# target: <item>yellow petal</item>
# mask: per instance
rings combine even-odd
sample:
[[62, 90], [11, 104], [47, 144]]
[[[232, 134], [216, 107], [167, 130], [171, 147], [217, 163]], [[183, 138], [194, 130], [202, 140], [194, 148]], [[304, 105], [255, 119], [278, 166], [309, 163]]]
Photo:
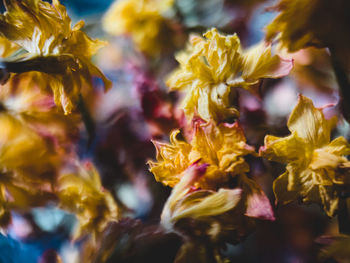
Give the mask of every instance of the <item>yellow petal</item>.
[[299, 137], [306, 140], [306, 142], [312, 145], [312, 147], [321, 147], [330, 142], [330, 134], [332, 130], [336, 124], [338, 118], [334, 117], [330, 120], [326, 120], [323, 113], [321, 109], [316, 109], [310, 99], [301, 95], [299, 97], [298, 103], [295, 108], [294, 108], [288, 121], [288, 127], [291, 132], [297, 131]]
[[230, 190], [232, 189], [221, 189], [217, 192], [209, 191], [201, 191], [189, 192], [190, 188], [199, 178], [205, 171], [202, 166], [194, 165], [187, 170], [178, 184], [174, 188], [165, 205], [161, 217], [161, 223], [167, 228], [171, 229], [174, 224], [181, 219], [190, 218], [197, 219], [201, 219], [222, 214], [234, 208], [240, 199], [241, 191], [240, 189]]
[[298, 196], [298, 191], [294, 190], [289, 190], [288, 188], [289, 178], [290, 174], [288, 170], [273, 181], [273, 189], [276, 199], [276, 203], [278, 204], [282, 204], [282, 205], [295, 201]]
[[242, 77], [249, 83], [255, 84], [259, 79], [264, 78], [279, 78], [288, 75], [291, 70], [293, 66], [293, 61], [280, 58], [278, 55], [272, 55], [271, 51], [271, 47], [266, 43], [262, 42], [251, 48], [244, 53], [244, 68]]
[[350, 236], [348, 235], [341, 235], [337, 237], [336, 237], [334, 242], [332, 243], [321, 251], [321, 256], [322, 260], [327, 260], [331, 258], [334, 259], [339, 262], [347, 262], [350, 257], [350, 249], [349, 251], [350, 243]]
[[152, 56], [157, 55], [163, 51], [166, 51], [176, 45], [178, 35], [175, 34], [172, 29], [169, 22], [163, 14], [166, 12], [173, 6], [174, 0], [168, 0], [164, 1], [156, 0], [119, 0], [114, 2], [103, 18], [103, 27], [105, 31], [112, 35], [119, 36], [127, 33], [132, 39], [138, 49], [148, 55]]
[[99, 234], [101, 234], [109, 222], [118, 220], [119, 215], [119, 211], [111, 194], [101, 186], [100, 178], [96, 169], [89, 163], [84, 166], [78, 167], [77, 172], [72, 174], [69, 173], [61, 175], [57, 183], [57, 189], [56, 191], [59, 198], [59, 206], [63, 209], [76, 214], [79, 222], [79, 228], [75, 234], [75, 238], [81, 237], [83, 235], [88, 234], [92, 234], [94, 239]]
[[294, 133], [286, 137], [282, 138], [269, 135], [265, 136], [264, 142], [264, 146], [260, 148], [259, 152], [261, 156], [270, 160], [283, 163], [292, 162], [302, 162], [307, 161], [306, 158], [307, 158], [305, 149], [309, 146], [298, 136], [297, 132]]
[[153, 141], [157, 151], [157, 157], [156, 155], [157, 162], [149, 161], [148, 164], [150, 166], [150, 170], [154, 175], [156, 180], [163, 183], [164, 185], [168, 185], [174, 187], [178, 182], [180, 178], [178, 177], [190, 164], [188, 157], [191, 147], [189, 144], [176, 138], [180, 131], [176, 130], [171, 133], [170, 140], [171, 144], [161, 143], [162, 142]]
[[212, 121], [211, 123], [197, 125], [194, 136], [191, 142], [192, 148], [189, 157], [190, 161], [193, 162], [200, 159], [202, 163], [206, 163], [209, 164], [206, 175], [201, 181], [201, 187], [216, 189], [216, 186], [223, 184], [230, 178], [228, 177], [244, 173], [249, 171], [249, 166], [242, 157], [249, 154], [255, 154], [254, 148], [246, 144], [246, 140], [242, 130], [237, 123], [231, 124], [226, 124], [222, 123], [216, 126]]

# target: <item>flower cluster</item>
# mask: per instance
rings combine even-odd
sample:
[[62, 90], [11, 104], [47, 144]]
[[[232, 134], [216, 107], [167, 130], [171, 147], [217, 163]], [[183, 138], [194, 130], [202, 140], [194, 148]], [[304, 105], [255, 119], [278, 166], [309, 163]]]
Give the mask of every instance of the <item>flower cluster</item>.
[[[58, 0], [3, 0], [6, 11], [0, 17], [0, 230], [19, 240], [59, 232], [69, 249], [78, 250], [80, 262], [199, 262], [229, 262], [233, 244], [240, 243], [257, 228], [256, 243], [267, 232], [271, 239], [279, 242], [293, 232], [293, 244], [281, 244], [277, 258], [272, 261], [284, 262], [286, 255], [298, 261], [312, 261], [317, 257], [299, 258], [307, 245], [314, 250], [314, 240], [322, 231], [335, 232], [326, 218], [338, 216], [340, 237], [327, 241], [328, 248], [320, 248], [325, 261], [331, 258], [348, 259], [350, 220], [347, 207], [350, 194], [349, 125], [336, 115], [342, 110], [344, 118], [349, 120], [350, 82], [347, 72], [350, 55], [348, 29], [350, 22], [346, 13], [350, 8], [346, 1], [306, 0], [282, 0], [269, 10], [279, 11], [276, 17], [266, 28], [265, 40], [258, 42], [250, 37], [251, 17], [262, 0], [119, 0], [114, 2], [98, 24], [114, 39], [110, 43], [90, 38], [82, 20], [73, 26], [66, 9]], [[42, 213], [38, 207], [44, 210], [53, 208], [73, 222], [66, 227], [65, 219], [48, 231], [41, 226], [36, 213]], [[63, 253], [48, 249], [35, 258], [36, 262], [59, 262]], [[299, 249], [300, 231], [293, 231], [303, 219], [307, 224], [308, 238], [303, 239]], [[92, 58], [115, 82], [109, 93], [105, 94], [112, 84], [94, 63]], [[323, 222], [310, 230], [309, 214]], [[299, 208], [300, 203], [318, 205], [321, 209], [305, 207]], [[329, 103], [320, 108], [316, 108], [321, 99]], [[27, 224], [18, 237], [20, 224]], [[0, 254], [0, 262], [9, 261]], [[340, 90], [333, 89], [337, 80]], [[271, 261], [268, 255], [260, 261]], [[285, 224], [292, 227], [280, 231]], [[290, 219], [291, 210], [297, 215]], [[95, 56], [102, 46], [107, 47]], [[340, 107], [333, 107], [336, 100]], [[316, 240], [324, 242], [324, 237]]]
[[[256, 155], [254, 147], [248, 145], [242, 129], [237, 121], [233, 124], [224, 121], [238, 116], [240, 111], [233, 106], [233, 97], [238, 87], [251, 90], [253, 85], [257, 84], [261, 78], [277, 78], [288, 74], [292, 66], [292, 61], [282, 59], [277, 55], [271, 55], [271, 48], [262, 43], [242, 53], [237, 35], [226, 36], [219, 34], [215, 28], [205, 33], [204, 38], [192, 35], [188, 49], [178, 54], [177, 59], [181, 66], [172, 73], [167, 83], [171, 90], [180, 90], [185, 93], [182, 105], [188, 120], [191, 120], [192, 127], [185, 121], [184, 133], [179, 130], [171, 131], [170, 144], [157, 141], [153, 142], [157, 151], [157, 162], [149, 161], [150, 169], [157, 181], [174, 188], [163, 209], [161, 221], [165, 228], [174, 231], [178, 231], [192, 240], [196, 235], [208, 237], [215, 248], [222, 240], [222, 235], [234, 230], [238, 239], [247, 233], [246, 226], [252, 224], [252, 218], [274, 220], [272, 209], [268, 199], [257, 183], [246, 175], [250, 169], [245, 159], [247, 155]], [[194, 224], [199, 233], [187, 233], [189, 224]], [[181, 248], [186, 251], [190, 250], [188, 244]], [[201, 245], [195, 242], [197, 250]], [[233, 215], [235, 219], [229, 220]]]
[[293, 66], [292, 61], [282, 59], [277, 55], [272, 55], [271, 50], [271, 46], [261, 43], [245, 51], [241, 50], [240, 40], [236, 34], [227, 36], [221, 35], [216, 29], [212, 29], [204, 34], [204, 38], [197, 36], [190, 37], [190, 44], [186, 51], [181, 52], [175, 57], [181, 66], [174, 71], [168, 79], [167, 84], [171, 90], [180, 90], [185, 92], [182, 107], [186, 115], [190, 120], [196, 112], [202, 119], [208, 121], [212, 119], [216, 121], [221, 121], [233, 116], [238, 116], [239, 112], [234, 105], [236, 93], [236, 88], [243, 88], [253, 92], [253, 85], [257, 84], [261, 78], [278, 78], [287, 75]]
[[[108, 191], [103, 191], [98, 173], [91, 165], [90, 170], [83, 167], [75, 152], [74, 145], [79, 137], [80, 117], [77, 113], [71, 113], [79, 99], [84, 85], [92, 86], [92, 76], [99, 76], [109, 85], [104, 76], [90, 60], [91, 56], [104, 44], [97, 40], [92, 40], [81, 30], [82, 22], [71, 28], [71, 21], [64, 7], [57, 1], [50, 3], [38, 0], [28, 1], [6, 1], [6, 12], [0, 16], [0, 45], [2, 61], [2, 85], [0, 91], [0, 124], [2, 128], [0, 134], [0, 217], [1, 227], [6, 228], [11, 222], [11, 212], [26, 212], [29, 208], [55, 204], [63, 209], [77, 214], [80, 228], [76, 233], [76, 237], [94, 233], [95, 237], [106, 227], [107, 223], [118, 219], [117, 206]], [[69, 167], [69, 176], [65, 170]], [[63, 115], [61, 107], [67, 115]]]

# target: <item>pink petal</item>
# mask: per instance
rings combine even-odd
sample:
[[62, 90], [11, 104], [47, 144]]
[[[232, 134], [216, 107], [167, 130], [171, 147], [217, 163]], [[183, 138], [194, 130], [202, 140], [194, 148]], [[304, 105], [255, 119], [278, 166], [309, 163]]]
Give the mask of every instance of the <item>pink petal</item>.
[[274, 221], [275, 219], [273, 211], [269, 200], [263, 192], [257, 193], [259, 192], [254, 192], [248, 196], [247, 205], [248, 205], [247, 210], [245, 214], [246, 215], [250, 217], [253, 217], [261, 219]]

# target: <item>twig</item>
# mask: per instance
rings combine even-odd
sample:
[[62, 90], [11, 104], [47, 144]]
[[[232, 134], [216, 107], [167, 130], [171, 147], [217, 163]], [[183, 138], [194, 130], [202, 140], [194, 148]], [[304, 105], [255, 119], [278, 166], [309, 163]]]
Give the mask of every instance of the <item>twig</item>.
[[85, 103], [83, 96], [80, 93], [79, 96], [77, 107], [81, 114], [83, 122], [85, 126], [88, 136], [88, 141], [87, 145], [89, 149], [95, 137], [96, 133], [96, 129], [94, 121], [92, 118], [90, 113]]
[[338, 210], [338, 222], [339, 232], [343, 234], [350, 234], [350, 222], [348, 210], [347, 205], [347, 198], [342, 196], [339, 197]]
[[348, 76], [346, 71], [337, 56], [335, 50], [330, 48], [331, 58], [331, 62], [336, 78], [339, 88], [340, 98], [339, 105], [340, 103], [340, 108], [342, 112], [345, 119], [350, 123], [350, 84]]

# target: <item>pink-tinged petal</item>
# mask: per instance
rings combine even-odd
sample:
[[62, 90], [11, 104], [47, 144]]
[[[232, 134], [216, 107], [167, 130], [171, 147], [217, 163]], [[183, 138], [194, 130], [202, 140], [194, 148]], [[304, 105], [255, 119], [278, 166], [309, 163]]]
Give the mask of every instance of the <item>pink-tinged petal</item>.
[[276, 69], [271, 72], [271, 74], [274, 78], [278, 78], [283, 77], [289, 74], [292, 69], [294, 66], [294, 60], [292, 59], [285, 59], [280, 57], [280, 62]]
[[191, 177], [190, 182], [191, 180], [191, 184], [198, 181], [205, 173], [209, 164], [205, 163], [204, 164], [200, 164], [201, 159], [199, 159], [193, 163], [189, 166], [188, 171], [192, 171], [193, 172], [189, 172], [188, 175], [189, 176]]
[[247, 201], [247, 209], [245, 215], [250, 216], [248, 217], [253, 217], [261, 219], [274, 221], [275, 217], [269, 200], [263, 192], [254, 192], [248, 196]]
[[56, 105], [52, 96], [43, 95], [40, 99], [33, 102], [32, 105], [32, 106], [36, 107], [42, 111], [48, 111], [54, 108]]
[[176, 109], [173, 105], [171, 99], [168, 94], [161, 90], [155, 79], [149, 74], [140, 68], [134, 65], [129, 65], [128, 67], [134, 75], [134, 79], [133, 92], [139, 101], [142, 109], [143, 115], [151, 130], [154, 137], [168, 133], [172, 130], [180, 127], [181, 123], [181, 117], [183, 116], [177, 114]]

